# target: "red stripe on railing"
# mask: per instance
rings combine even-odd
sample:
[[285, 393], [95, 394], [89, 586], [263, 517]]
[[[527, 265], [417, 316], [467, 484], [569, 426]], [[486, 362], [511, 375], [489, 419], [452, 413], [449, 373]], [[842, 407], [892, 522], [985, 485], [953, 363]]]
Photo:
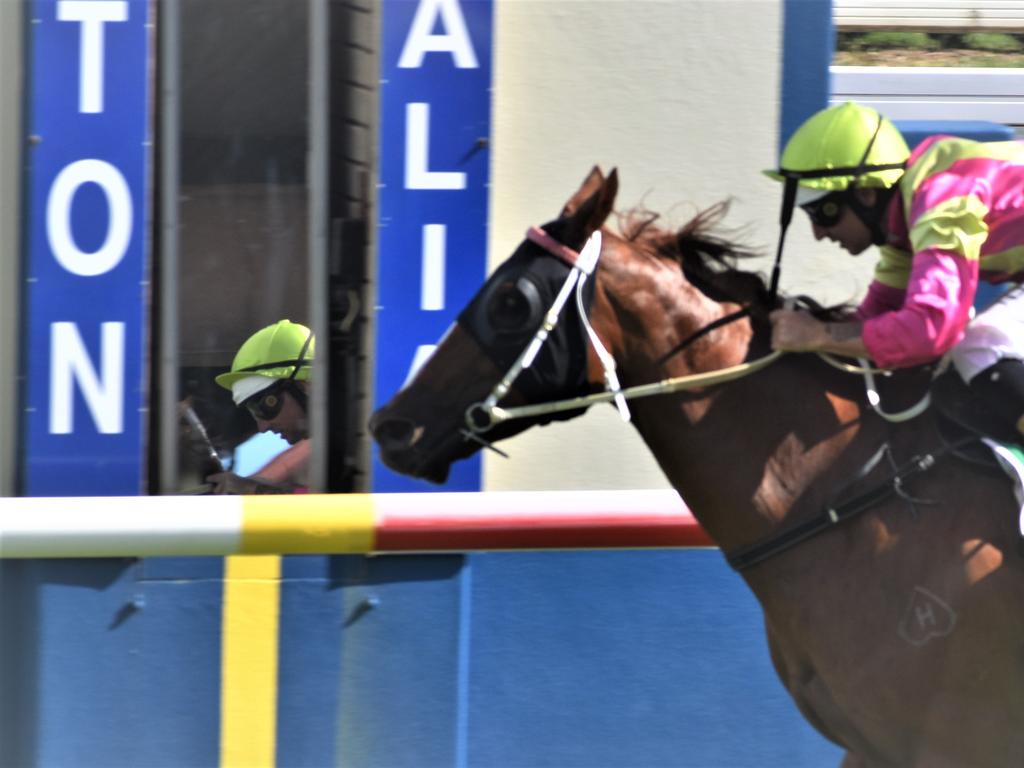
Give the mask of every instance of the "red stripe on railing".
[[375, 499], [375, 550], [382, 552], [540, 549], [706, 547], [715, 545], [675, 493], [670, 491], [579, 491], [575, 492], [490, 492], [482, 494], [418, 494], [415, 506], [402, 494], [378, 494]]

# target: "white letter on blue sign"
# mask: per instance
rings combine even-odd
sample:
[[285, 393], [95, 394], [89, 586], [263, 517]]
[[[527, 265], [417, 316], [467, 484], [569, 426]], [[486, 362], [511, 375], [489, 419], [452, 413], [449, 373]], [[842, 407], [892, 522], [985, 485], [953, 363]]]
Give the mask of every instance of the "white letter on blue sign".
[[101, 355], [102, 374], [98, 376], [75, 324], [70, 322], [56, 322], [51, 324], [50, 397], [50, 412], [49, 431], [53, 434], [70, 434], [73, 430], [73, 382], [77, 381], [99, 432], [106, 434], [122, 433], [123, 429], [123, 373], [125, 324], [121, 322], [102, 322]]
[[[96, 159], [85, 159], [74, 162], [62, 169], [51, 186], [47, 202], [47, 234], [50, 246], [56, 260], [67, 270], [80, 276], [96, 276], [109, 271], [121, 261], [127, 251], [132, 231], [132, 202], [128, 184], [119, 170], [107, 162]], [[78, 248], [71, 231], [71, 208], [74, 196], [81, 185], [91, 182], [97, 184], [105, 193], [109, 211], [107, 234], [102, 246], [93, 253], [86, 253]]]
[[423, 241], [421, 264], [422, 269], [421, 286], [421, 298], [420, 309], [425, 310], [443, 310], [445, 306], [445, 272], [446, 228], [445, 224], [426, 224], [423, 228]]
[[437, 349], [437, 344], [426, 344], [418, 346], [405, 380], [402, 386], [403, 389], [411, 382]]
[[57, 20], [62, 21], [80, 22], [80, 72], [79, 113], [102, 113], [104, 104], [103, 78], [104, 74], [104, 24], [108, 22], [124, 22], [128, 20], [128, 0], [60, 0], [57, 4]]
[[428, 170], [429, 122], [430, 106], [426, 103], [408, 103], [406, 110], [405, 189], [461, 190], [466, 188], [466, 174], [462, 172], [445, 172]]
[[[424, 56], [427, 52], [450, 52], [457, 68], [477, 68], [478, 64], [458, 0], [420, 0], [411, 28], [398, 63], [398, 68], [417, 68], [421, 66]], [[437, 35], [431, 34], [439, 16], [442, 22], [446, 33]]]

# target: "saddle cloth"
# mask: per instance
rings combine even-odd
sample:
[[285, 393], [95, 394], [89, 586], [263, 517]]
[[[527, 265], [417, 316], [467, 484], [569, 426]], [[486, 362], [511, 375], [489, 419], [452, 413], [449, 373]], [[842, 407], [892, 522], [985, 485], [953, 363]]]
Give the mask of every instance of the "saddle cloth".
[[992, 452], [997, 462], [1010, 478], [1014, 485], [1014, 492], [1019, 511], [1018, 516], [1020, 534], [1024, 538], [1024, 451], [1020, 446], [1002, 443], [987, 437], [981, 437], [982, 442], [986, 444]]

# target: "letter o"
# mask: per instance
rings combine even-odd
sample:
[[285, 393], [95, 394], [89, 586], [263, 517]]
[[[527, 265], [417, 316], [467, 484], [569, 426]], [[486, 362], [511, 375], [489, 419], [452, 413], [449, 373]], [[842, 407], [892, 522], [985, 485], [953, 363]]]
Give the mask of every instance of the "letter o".
[[[124, 257], [130, 240], [132, 227], [132, 201], [127, 183], [118, 169], [109, 163], [96, 159], [83, 159], [70, 164], [61, 170], [52, 184], [47, 201], [47, 233], [50, 246], [56, 260], [68, 271], [83, 276], [96, 276], [113, 269]], [[71, 230], [71, 206], [74, 196], [81, 185], [89, 182], [97, 183], [103, 191], [108, 201], [109, 217], [106, 238], [99, 249], [91, 253], [80, 250], [74, 240]]]

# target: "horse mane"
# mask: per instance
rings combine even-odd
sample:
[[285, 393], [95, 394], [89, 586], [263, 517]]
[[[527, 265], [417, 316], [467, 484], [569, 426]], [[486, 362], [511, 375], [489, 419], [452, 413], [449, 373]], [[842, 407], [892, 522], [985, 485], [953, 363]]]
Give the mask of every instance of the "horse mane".
[[681, 227], [674, 231], [656, 225], [661, 216], [640, 206], [619, 214], [619, 228], [624, 238], [639, 251], [648, 255], [678, 263], [689, 281], [711, 298], [717, 300], [743, 300], [761, 307], [767, 307], [769, 297], [765, 279], [762, 274], [741, 269], [740, 262], [759, 256], [756, 251], [731, 239], [722, 232], [721, 223], [731, 204], [725, 200], [699, 212]]
[[[679, 263], [688, 281], [713, 300], [738, 302], [755, 311], [766, 313], [775, 308], [772, 304], [767, 281], [763, 273], [744, 270], [740, 267], [745, 260], [763, 257], [762, 253], [734, 239], [739, 233], [726, 231], [720, 226], [731, 205], [728, 198], [700, 211], [681, 227], [673, 231], [655, 225], [661, 215], [639, 206], [619, 214], [619, 232], [641, 253]], [[815, 316], [825, 320], [835, 320], [849, 312], [849, 304], [826, 307], [806, 297], [799, 297]]]

